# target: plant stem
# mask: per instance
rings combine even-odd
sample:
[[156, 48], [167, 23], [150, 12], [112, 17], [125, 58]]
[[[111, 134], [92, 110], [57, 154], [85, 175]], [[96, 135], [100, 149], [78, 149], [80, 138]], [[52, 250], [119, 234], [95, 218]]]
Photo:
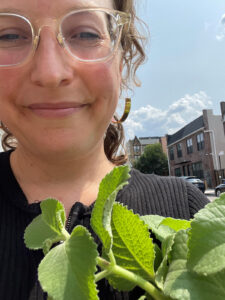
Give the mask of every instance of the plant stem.
[[109, 253], [109, 258], [112, 265], [116, 265], [116, 261], [113, 253], [111, 249]]
[[132, 282], [140, 287], [153, 297], [154, 299], [159, 300], [164, 300], [169, 299], [168, 297], [164, 295], [152, 284], [140, 276], [133, 273], [117, 265], [113, 265], [113, 264], [98, 256], [97, 261], [98, 265], [103, 269], [104, 269], [104, 271], [97, 274], [95, 278], [98, 280], [102, 279], [108, 275], [111, 274], [116, 275], [131, 282]]
[[68, 232], [64, 227], [62, 230], [62, 234], [65, 241], [69, 239], [70, 238], [70, 234]]
[[128, 280], [134, 283], [140, 287], [153, 297], [154, 299], [158, 300], [162, 300], [169, 299], [161, 293], [156, 287], [146, 280], [142, 278], [142, 277], [131, 272], [117, 265], [113, 267], [113, 269], [112, 273], [120, 276], [123, 278]]
[[111, 272], [107, 270], [103, 270], [105, 271], [100, 272], [95, 275], [95, 282], [97, 282], [109, 275]]
[[109, 262], [106, 260], [100, 257], [97, 257], [97, 264], [103, 269], [107, 269], [111, 266], [110, 262]]

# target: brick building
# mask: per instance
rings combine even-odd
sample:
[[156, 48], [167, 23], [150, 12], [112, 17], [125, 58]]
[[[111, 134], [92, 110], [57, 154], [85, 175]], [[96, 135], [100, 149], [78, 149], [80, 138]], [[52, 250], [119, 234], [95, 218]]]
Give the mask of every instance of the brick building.
[[186, 176], [193, 175], [206, 181], [207, 185], [210, 187], [215, 187], [218, 183], [217, 173], [219, 172], [223, 173], [225, 169], [225, 134], [221, 115], [214, 115], [212, 110], [203, 110], [203, 114], [172, 135], [167, 135], [168, 155], [170, 171], [170, 175], [175, 176]]
[[130, 140], [127, 142], [126, 149], [127, 147], [128, 157], [129, 161], [131, 164], [140, 157], [143, 153], [146, 146], [149, 145], [157, 143], [160, 143], [162, 146], [163, 151], [167, 156], [167, 139], [164, 135], [164, 137], [157, 137], [159, 136], [153, 137], [142, 137], [138, 138], [135, 136], [136, 137], [132, 140]]

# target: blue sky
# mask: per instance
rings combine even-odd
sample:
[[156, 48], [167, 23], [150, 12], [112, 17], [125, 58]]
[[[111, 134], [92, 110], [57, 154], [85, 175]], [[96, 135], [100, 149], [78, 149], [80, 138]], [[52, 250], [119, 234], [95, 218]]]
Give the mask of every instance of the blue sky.
[[137, 0], [138, 14], [147, 24], [150, 30], [150, 40], [146, 49], [148, 58], [147, 62], [138, 70], [138, 76], [142, 83], [142, 87], [134, 89], [134, 94], [132, 98], [132, 111], [125, 125], [127, 138], [131, 138], [135, 135], [140, 136], [150, 136], [161, 135], [174, 132], [202, 114], [202, 109], [212, 109], [216, 115], [220, 113], [219, 101], [225, 101], [225, 0]]

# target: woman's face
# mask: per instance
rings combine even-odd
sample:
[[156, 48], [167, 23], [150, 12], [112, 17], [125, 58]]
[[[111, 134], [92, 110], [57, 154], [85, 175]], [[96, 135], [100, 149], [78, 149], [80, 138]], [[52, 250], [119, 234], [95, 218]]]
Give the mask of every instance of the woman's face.
[[24, 0], [0, 0], [0, 11], [8, 11], [18, 13], [29, 18], [32, 23], [41, 26], [45, 24], [49, 25], [42, 28], [38, 47], [34, 56], [25, 64], [16, 68], [6, 69], [0, 68], [0, 119], [10, 130], [19, 142], [19, 147], [36, 153], [49, 151], [49, 154], [53, 151], [57, 152], [68, 151], [78, 154], [86, 155], [90, 151], [98, 146], [102, 145], [104, 134], [110, 122], [116, 107], [121, 79], [121, 63], [120, 52], [106, 62], [88, 63], [80, 62], [71, 58], [57, 42], [53, 20], [73, 9], [87, 7], [97, 7], [114, 8], [111, 0]]

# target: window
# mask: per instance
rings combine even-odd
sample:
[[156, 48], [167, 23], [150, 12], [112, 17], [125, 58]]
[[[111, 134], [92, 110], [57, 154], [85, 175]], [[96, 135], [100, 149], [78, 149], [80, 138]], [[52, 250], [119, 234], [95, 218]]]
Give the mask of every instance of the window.
[[178, 143], [177, 146], [177, 155], [178, 157], [182, 157], [182, 147], [181, 143]]
[[134, 158], [136, 162], [140, 157], [141, 156], [135, 155]]
[[197, 135], [197, 150], [199, 151], [203, 149], [204, 149], [204, 137], [203, 133], [201, 133]]
[[134, 145], [134, 153], [139, 153], [140, 151], [140, 146], [138, 145]]
[[187, 152], [188, 154], [193, 153], [193, 147], [192, 138], [189, 139], [188, 138], [186, 142], [187, 146]]
[[202, 163], [203, 162], [196, 162], [198, 163], [193, 163], [192, 166], [193, 176], [195, 176], [199, 178], [204, 178]]
[[187, 175], [190, 176], [191, 174], [191, 165], [187, 165]]
[[170, 149], [169, 147], [169, 154], [170, 160], [174, 160], [174, 150], [172, 146]]
[[181, 168], [176, 168], [175, 171], [175, 176], [179, 176], [177, 177], [181, 176]]
[[183, 172], [183, 176], [186, 176], [186, 167], [184, 165], [182, 168]]

